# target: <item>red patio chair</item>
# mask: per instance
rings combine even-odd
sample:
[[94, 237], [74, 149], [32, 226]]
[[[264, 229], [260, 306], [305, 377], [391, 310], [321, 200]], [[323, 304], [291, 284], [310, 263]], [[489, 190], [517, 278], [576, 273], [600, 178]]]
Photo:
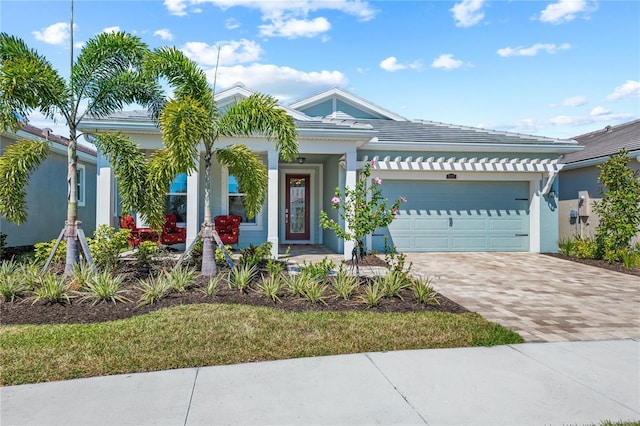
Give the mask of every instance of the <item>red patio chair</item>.
[[129, 215], [125, 215], [120, 217], [120, 227], [125, 229], [129, 229], [130, 233], [128, 241], [129, 246], [133, 248], [137, 248], [142, 241], [158, 241], [158, 233], [151, 228], [137, 228], [135, 221], [133, 217]]
[[239, 237], [239, 230], [241, 221], [241, 217], [237, 215], [219, 215], [214, 218], [214, 225], [216, 231], [220, 237], [221, 241], [225, 244], [237, 244]]
[[167, 245], [177, 244], [186, 242], [186, 228], [178, 227], [177, 224], [177, 217], [173, 214], [165, 214], [165, 221], [163, 226], [162, 233], [160, 239], [161, 243]]

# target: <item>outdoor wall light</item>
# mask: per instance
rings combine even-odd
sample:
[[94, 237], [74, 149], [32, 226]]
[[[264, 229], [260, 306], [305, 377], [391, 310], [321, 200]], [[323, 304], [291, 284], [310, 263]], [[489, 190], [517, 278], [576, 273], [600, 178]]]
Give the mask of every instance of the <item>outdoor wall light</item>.
[[304, 164], [306, 160], [306, 158], [304, 157], [297, 157], [296, 161], [300, 164]]

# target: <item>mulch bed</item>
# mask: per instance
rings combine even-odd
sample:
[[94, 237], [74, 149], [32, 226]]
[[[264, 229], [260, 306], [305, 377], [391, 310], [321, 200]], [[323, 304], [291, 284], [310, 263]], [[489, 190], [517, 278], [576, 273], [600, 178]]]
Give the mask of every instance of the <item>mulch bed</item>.
[[[439, 305], [426, 305], [415, 302], [412, 290], [404, 289], [401, 294], [402, 298], [383, 298], [378, 306], [370, 308], [359, 300], [358, 295], [364, 288], [369, 278], [361, 277], [361, 286], [349, 300], [336, 299], [331, 296], [326, 298], [325, 303], [312, 303], [306, 299], [286, 295], [280, 296], [281, 301], [274, 301], [252, 289], [245, 293], [230, 289], [224, 281], [217, 287], [214, 297], [207, 297], [201, 289], [206, 285], [200, 276], [197, 286], [180, 293], [170, 293], [155, 304], [136, 307], [140, 294], [133, 283], [127, 287], [127, 296], [133, 302], [100, 302], [94, 305], [90, 300], [81, 302], [77, 299], [73, 299], [68, 303], [57, 303], [51, 304], [40, 302], [34, 304], [29, 300], [19, 300], [12, 303], [0, 303], [0, 324], [27, 324], [88, 323], [109, 321], [127, 318], [178, 305], [221, 303], [226, 304], [239, 304], [270, 307], [290, 312], [317, 311], [351, 311], [396, 312], [401, 313], [410, 312], [433, 311], [456, 313], [465, 313], [469, 310], [439, 294]], [[374, 260], [375, 256], [371, 256], [368, 263], [361, 263], [361, 272], [366, 273], [363, 265], [384, 266]], [[135, 283], [143, 274], [127, 271], [130, 276], [128, 282]], [[218, 265], [224, 271], [226, 265]]]
[[611, 264], [603, 260], [579, 258], [558, 253], [545, 253], [548, 255], [562, 259], [571, 261], [587, 265], [631, 275], [640, 276], [640, 268], [628, 269], [621, 263], [619, 262]]

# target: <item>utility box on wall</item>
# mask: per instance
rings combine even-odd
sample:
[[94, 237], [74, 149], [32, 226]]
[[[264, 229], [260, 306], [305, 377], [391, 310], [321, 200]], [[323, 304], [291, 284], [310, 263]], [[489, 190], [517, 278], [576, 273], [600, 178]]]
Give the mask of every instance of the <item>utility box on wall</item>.
[[591, 215], [591, 205], [592, 203], [588, 191], [578, 191], [578, 212], [579, 216], [583, 217], [587, 217]]

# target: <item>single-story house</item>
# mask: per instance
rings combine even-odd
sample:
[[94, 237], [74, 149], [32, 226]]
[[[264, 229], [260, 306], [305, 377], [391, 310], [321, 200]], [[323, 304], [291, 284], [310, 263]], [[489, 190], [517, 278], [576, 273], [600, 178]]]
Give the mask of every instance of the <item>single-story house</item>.
[[600, 220], [593, 210], [594, 203], [602, 199], [603, 188], [598, 180], [600, 173], [599, 166], [607, 160], [611, 154], [615, 154], [625, 147], [631, 160], [628, 164], [631, 169], [640, 171], [640, 120], [635, 120], [615, 126], [607, 126], [600, 130], [577, 136], [573, 139], [585, 148], [581, 151], [566, 154], [562, 159], [563, 167], [559, 176], [560, 183], [559, 204], [559, 239], [565, 239], [570, 237], [593, 238]]
[[[561, 170], [560, 157], [580, 149], [576, 141], [534, 136], [419, 120], [410, 120], [338, 88], [334, 88], [282, 107], [294, 118], [299, 134], [299, 157], [293, 162], [280, 161], [273, 145], [260, 135], [249, 137], [219, 140], [218, 144], [244, 143], [261, 157], [268, 169], [269, 182], [267, 202], [261, 212], [253, 219], [242, 218], [239, 247], [270, 241], [277, 255], [278, 245], [301, 244], [321, 244], [349, 258], [352, 248], [351, 243], [338, 239], [331, 230], [324, 230], [319, 223], [319, 213], [322, 209], [338, 222], [337, 212], [330, 207], [336, 187], [353, 187], [364, 163], [374, 161], [371, 178], [382, 178], [381, 189], [389, 199], [406, 198], [396, 219], [387, 229], [381, 229], [366, 239], [368, 249], [383, 251], [386, 244], [406, 252], [449, 251], [511, 251], [544, 252], [557, 250], [558, 226], [556, 174]], [[178, 176], [168, 195], [167, 210], [177, 214], [187, 229], [187, 244], [196, 237], [203, 219], [203, 169], [201, 164], [199, 172], [186, 176]], [[159, 131], [146, 111], [123, 111], [104, 119], [83, 121], [83, 132], [119, 131], [128, 134], [146, 153], [163, 146]], [[213, 164], [211, 184], [213, 215], [236, 213], [243, 214], [241, 189], [223, 166]], [[117, 224], [117, 193], [112, 168], [98, 152], [98, 180], [97, 223]], [[240, 83], [214, 95], [220, 109], [253, 93]]]
[[[26, 139], [49, 142], [50, 154], [30, 176], [26, 197], [28, 220], [18, 226], [0, 217], [0, 233], [7, 234], [6, 247], [27, 246], [57, 238], [64, 226], [67, 215], [67, 178], [68, 171], [67, 154], [68, 138], [51, 133], [51, 129], [43, 129], [27, 124], [15, 133], [9, 131], [0, 133], [0, 153], [3, 153], [8, 146], [20, 140]], [[82, 228], [87, 236], [91, 236], [96, 228], [96, 173], [97, 157], [95, 149], [82, 145], [78, 145], [78, 216], [82, 223]]]

